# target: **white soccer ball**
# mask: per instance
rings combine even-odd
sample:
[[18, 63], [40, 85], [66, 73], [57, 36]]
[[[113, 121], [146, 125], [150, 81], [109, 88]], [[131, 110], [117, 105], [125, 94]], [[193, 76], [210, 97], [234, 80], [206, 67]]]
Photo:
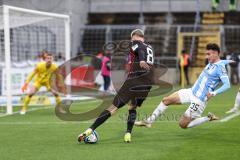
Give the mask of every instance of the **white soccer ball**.
[[98, 139], [99, 141], [99, 136], [97, 132], [95, 131], [93, 131], [92, 134], [91, 134], [84, 139], [84, 142], [87, 143], [92, 144], [97, 143]]

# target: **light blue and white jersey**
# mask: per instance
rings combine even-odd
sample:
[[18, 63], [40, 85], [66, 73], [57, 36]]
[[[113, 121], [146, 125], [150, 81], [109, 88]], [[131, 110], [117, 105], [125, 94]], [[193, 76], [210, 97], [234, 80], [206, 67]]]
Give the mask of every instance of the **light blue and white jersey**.
[[[213, 91], [217, 94], [221, 93], [230, 88], [230, 84], [228, 75], [226, 70], [225, 65], [230, 63], [230, 61], [228, 60], [221, 60], [217, 62], [212, 64], [210, 63], [206, 66], [195, 83], [191, 89], [192, 89], [193, 95], [194, 95], [200, 99], [202, 101], [206, 101], [208, 92], [213, 92]], [[223, 84], [222, 86], [215, 91], [216, 87], [218, 86], [221, 81]]]

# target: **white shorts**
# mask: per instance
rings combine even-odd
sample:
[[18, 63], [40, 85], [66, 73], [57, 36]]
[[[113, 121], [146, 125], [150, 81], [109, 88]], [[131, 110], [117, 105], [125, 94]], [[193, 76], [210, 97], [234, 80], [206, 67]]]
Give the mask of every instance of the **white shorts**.
[[200, 100], [200, 99], [193, 95], [191, 88], [187, 89], [182, 89], [178, 91], [178, 94], [180, 98], [180, 100], [182, 104], [189, 103], [190, 103], [189, 107], [188, 108], [185, 112], [184, 115], [188, 117], [195, 118], [193, 119], [197, 118], [201, 117], [201, 116], [204, 111], [207, 104], [207, 102], [204, 102]]

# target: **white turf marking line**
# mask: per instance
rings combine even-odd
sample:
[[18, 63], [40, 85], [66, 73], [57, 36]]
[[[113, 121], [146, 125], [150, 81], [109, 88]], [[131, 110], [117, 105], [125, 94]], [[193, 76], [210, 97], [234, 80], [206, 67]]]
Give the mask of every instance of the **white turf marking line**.
[[47, 125], [54, 124], [52, 125], [63, 124], [84, 124], [93, 123], [91, 122], [87, 122], [89, 121], [83, 122], [49, 122], [51, 121], [47, 122], [29, 122], [25, 121], [27, 122], [0, 122], [0, 125]]
[[220, 120], [220, 122], [226, 122], [240, 115], [240, 112], [235, 112], [237, 113], [234, 113]]
[[[40, 110], [54, 108], [54, 106], [49, 106], [47, 107], [42, 107], [36, 108], [28, 109], [26, 113], [26, 115], [28, 111], [29, 112]], [[19, 111], [15, 111], [17, 112], [13, 112], [13, 114], [9, 115], [10, 114], [6, 114], [0, 115], [0, 119], [2, 117], [11, 116], [17, 114], [19, 114]], [[80, 104], [83, 104], [96, 102], [99, 100], [92, 100], [94, 101], [84, 102], [80, 102]]]
[[[52, 106], [47, 106], [49, 107], [44, 107], [34, 108], [28, 109], [27, 112], [32, 112], [33, 111], [46, 109], [55, 108]], [[0, 115], [0, 117], [2, 117], [11, 116], [19, 113], [19, 111], [15, 111], [17, 112], [13, 112], [13, 114], [9, 115], [10, 114], [6, 114]], [[26, 114], [27, 114], [27, 113], [26, 112]], [[24, 116], [24, 115], [23, 114], [23, 116]]]
[[[0, 122], [0, 125], [60, 125], [65, 124], [63, 125], [70, 124], [90, 124], [94, 122], [92, 121], [80, 121], [78, 122], [74, 121], [70, 121], [66, 122], [68, 121], [51, 122], [50, 121], [48, 122], [33, 122], [24, 121], [20, 122]], [[106, 122], [104, 123], [113, 124], [118, 124], [122, 123], [124, 124], [127, 122], [120, 120], [118, 121], [114, 121]], [[156, 123], [176, 123], [176, 121], [155, 121], [157, 122], [153, 122]], [[143, 126], [142, 128], [144, 128]]]

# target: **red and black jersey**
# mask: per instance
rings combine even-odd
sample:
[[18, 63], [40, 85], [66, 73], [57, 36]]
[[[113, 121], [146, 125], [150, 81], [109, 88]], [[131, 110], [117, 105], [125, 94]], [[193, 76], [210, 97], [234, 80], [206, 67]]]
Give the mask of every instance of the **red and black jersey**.
[[144, 61], [150, 65], [153, 65], [154, 61], [154, 53], [153, 49], [150, 45], [140, 41], [131, 41], [130, 43], [130, 47], [129, 62], [131, 67], [130, 68], [130, 73], [133, 72], [138, 72], [143, 70], [140, 66], [140, 61]]
[[[143, 102], [146, 98], [147, 97], [153, 83], [153, 70], [154, 68], [152, 67], [154, 63], [154, 53], [152, 47], [148, 44], [144, 43], [140, 41], [131, 41], [130, 44], [130, 52], [129, 56], [130, 70], [127, 78], [117, 93], [113, 101], [113, 105], [119, 108], [123, 106], [128, 102], [131, 101], [131, 105], [136, 106], [141, 106]], [[146, 70], [140, 67], [140, 61], [144, 61], [149, 64], [150, 68], [150, 70]]]

